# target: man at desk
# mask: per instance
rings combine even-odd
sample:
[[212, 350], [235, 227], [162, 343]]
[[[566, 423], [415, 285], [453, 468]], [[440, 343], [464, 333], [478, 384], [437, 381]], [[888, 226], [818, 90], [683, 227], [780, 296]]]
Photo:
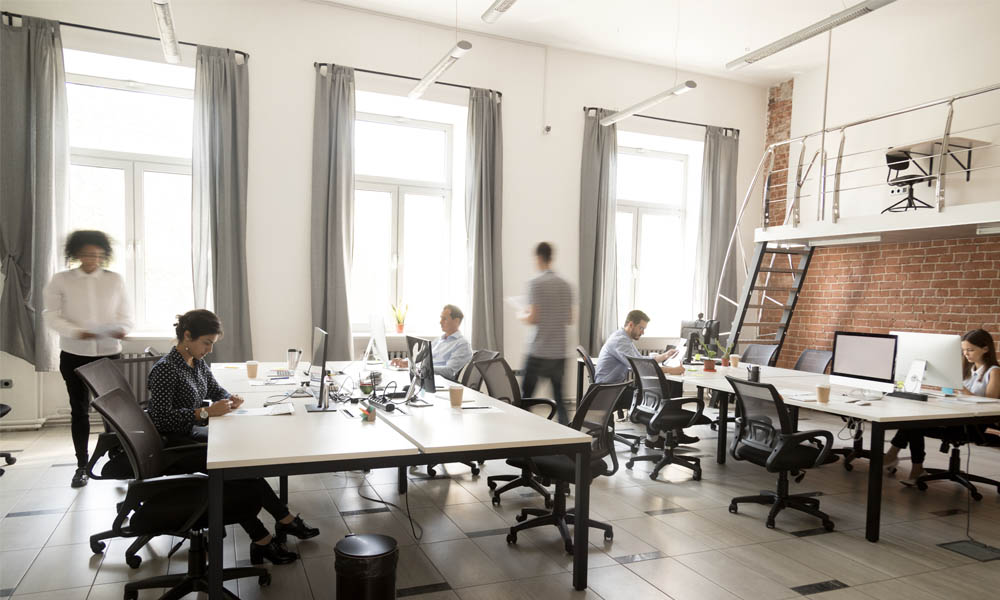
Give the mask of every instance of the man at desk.
[[[633, 310], [628, 313], [624, 326], [610, 336], [601, 349], [595, 368], [595, 384], [619, 383], [626, 380], [630, 368], [627, 358], [643, 357], [635, 345], [635, 341], [639, 340], [644, 333], [650, 319], [642, 310]], [[660, 363], [677, 355], [677, 350], [672, 349], [650, 357]], [[662, 447], [664, 439], [658, 434], [647, 436], [646, 445], [650, 447]], [[684, 366], [661, 366], [662, 371], [668, 374], [679, 375], [684, 373]], [[687, 435], [677, 431], [677, 439], [682, 443], [689, 444], [698, 442], [699, 438]]]
[[[457, 381], [457, 377], [463, 367], [469, 363], [473, 355], [470, 344], [458, 330], [465, 315], [456, 305], [448, 304], [443, 308], [440, 318], [440, 325], [443, 335], [433, 340], [431, 348], [433, 360], [434, 373], [452, 381]], [[399, 367], [406, 367], [408, 362], [404, 359], [392, 359], [392, 364]]]

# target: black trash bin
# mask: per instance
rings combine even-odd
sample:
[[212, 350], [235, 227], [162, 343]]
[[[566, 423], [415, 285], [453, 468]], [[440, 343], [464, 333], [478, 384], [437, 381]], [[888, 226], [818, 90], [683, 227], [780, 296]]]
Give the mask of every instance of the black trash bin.
[[395, 580], [396, 568], [398, 560], [398, 549], [396, 540], [388, 535], [366, 534], [359, 535], [349, 534], [337, 543], [335, 547], [336, 590], [338, 599], [351, 600], [392, 600], [396, 599]]

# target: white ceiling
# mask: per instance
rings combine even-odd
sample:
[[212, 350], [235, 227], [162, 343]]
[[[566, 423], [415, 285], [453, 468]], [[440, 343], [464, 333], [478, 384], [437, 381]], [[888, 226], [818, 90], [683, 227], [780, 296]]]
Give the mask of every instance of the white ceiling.
[[[325, 2], [446, 26], [454, 27], [458, 6], [458, 26], [462, 30], [505, 37], [532, 43], [673, 67], [676, 62], [680, 69], [754, 83], [770, 85], [825, 64], [826, 38], [824, 34], [741, 70], [728, 73], [723, 66], [731, 60], [861, 1], [857, 0], [519, 0], [494, 25], [484, 23], [479, 17], [493, 0], [319, 0]], [[835, 30], [832, 49], [858, 51], [868, 36], [898, 37], [902, 46], [930, 48], [923, 42], [942, 39], [935, 17], [944, 12], [997, 13], [998, 0], [900, 0]]]

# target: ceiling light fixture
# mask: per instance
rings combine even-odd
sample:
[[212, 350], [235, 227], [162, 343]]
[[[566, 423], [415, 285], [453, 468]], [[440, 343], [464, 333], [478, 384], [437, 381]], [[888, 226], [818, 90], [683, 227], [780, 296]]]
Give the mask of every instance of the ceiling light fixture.
[[169, 0], [152, 0], [156, 23], [159, 33], [162, 48], [166, 62], [173, 64], [179, 64], [181, 60], [179, 45], [174, 28]]
[[466, 54], [472, 47], [471, 43], [462, 39], [433, 67], [427, 73], [408, 94], [408, 98], [415, 99], [420, 98], [429, 86], [433, 84], [438, 78], [460, 58]]
[[1000, 234], [1000, 225], [996, 224], [991, 224], [987, 225], [978, 225], [976, 231], [976, 235], [980, 236]]
[[846, 245], [855, 244], [878, 243], [882, 241], [882, 235], [870, 235], [868, 236], [856, 236], [836, 238], [813, 239], [808, 242], [811, 247], [820, 247]]
[[896, 0], [865, 0], [865, 1], [830, 16], [776, 41], [751, 52], [726, 64], [726, 70], [736, 70], [756, 62], [799, 43], [871, 12], [891, 3]]
[[517, 0], [495, 0], [491, 6], [482, 14], [481, 18], [484, 22], [492, 24], [496, 22]]
[[690, 79], [680, 84], [659, 94], [625, 109], [604, 118], [600, 121], [600, 125], [607, 126], [616, 123], [662, 102], [668, 98], [686, 93], [696, 88], [698, 84]]

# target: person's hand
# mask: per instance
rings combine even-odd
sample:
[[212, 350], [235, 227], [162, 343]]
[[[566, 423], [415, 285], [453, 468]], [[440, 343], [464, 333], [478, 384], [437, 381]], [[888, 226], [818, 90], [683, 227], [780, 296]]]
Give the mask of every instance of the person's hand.
[[243, 404], [244, 400], [241, 396], [237, 395], [232, 395], [229, 399], [230, 404], [230, 408], [234, 410]]
[[216, 417], [224, 415], [231, 411], [232, 407], [229, 400], [220, 400], [212, 403], [207, 409], [207, 411], [210, 417]]
[[111, 334], [111, 338], [112, 337], [119, 340], [124, 340], [127, 334], [124, 330], [119, 330]]
[[658, 356], [659, 362], [662, 362], [670, 359], [678, 354], [678, 350], [675, 348], [666, 351]]
[[87, 331], [82, 331], [79, 335], [79, 339], [83, 339], [83, 340], [96, 338], [96, 335], [94, 333]]

